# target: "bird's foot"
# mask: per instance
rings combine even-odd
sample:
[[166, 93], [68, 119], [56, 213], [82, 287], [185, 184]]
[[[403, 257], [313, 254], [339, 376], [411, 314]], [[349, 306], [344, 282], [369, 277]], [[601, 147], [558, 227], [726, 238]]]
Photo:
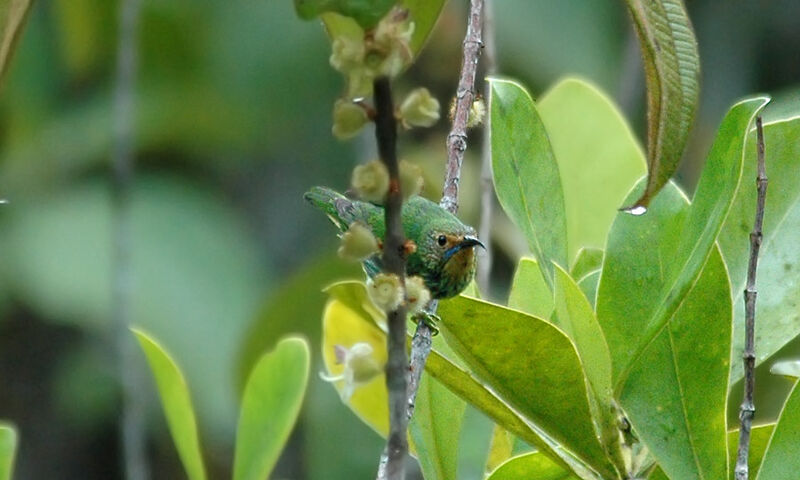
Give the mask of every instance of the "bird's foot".
[[441, 321], [440, 317], [434, 313], [424, 311], [414, 315], [412, 318], [414, 322], [419, 324], [421, 322], [428, 327], [431, 331], [433, 336], [439, 335], [439, 330], [436, 324]]

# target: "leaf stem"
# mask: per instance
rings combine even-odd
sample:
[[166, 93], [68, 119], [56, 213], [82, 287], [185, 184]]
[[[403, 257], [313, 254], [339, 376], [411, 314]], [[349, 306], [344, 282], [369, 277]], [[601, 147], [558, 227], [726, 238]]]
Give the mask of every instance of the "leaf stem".
[[[396, 275], [403, 283], [405, 275], [405, 261], [403, 253], [404, 235], [401, 219], [403, 197], [400, 190], [399, 169], [396, 151], [397, 127], [389, 77], [381, 76], [374, 81], [375, 125], [376, 139], [380, 158], [389, 171], [390, 183], [389, 190], [385, 204], [385, 217], [386, 233], [384, 239], [382, 258], [385, 272]], [[381, 458], [377, 478], [389, 480], [403, 480], [405, 476], [405, 458], [408, 450], [407, 437], [406, 395], [407, 385], [406, 326], [406, 307], [402, 305], [396, 310], [388, 313], [388, 334], [387, 339], [388, 359], [386, 367], [386, 381], [389, 399], [390, 428], [386, 449]]]
[[740, 409], [740, 431], [735, 476], [736, 480], [747, 480], [749, 475], [748, 463], [751, 427], [755, 412], [753, 397], [754, 393], [755, 373], [754, 369], [755, 359], [754, 331], [755, 327], [755, 307], [757, 295], [756, 284], [756, 274], [759, 251], [762, 239], [762, 227], [768, 181], [765, 166], [765, 147], [763, 133], [762, 119], [759, 115], [756, 119], [757, 143], [757, 201], [754, 226], [750, 236], [750, 254], [747, 275], [747, 281], [744, 293], [745, 307], [745, 347], [742, 357], [744, 368], [744, 397]]

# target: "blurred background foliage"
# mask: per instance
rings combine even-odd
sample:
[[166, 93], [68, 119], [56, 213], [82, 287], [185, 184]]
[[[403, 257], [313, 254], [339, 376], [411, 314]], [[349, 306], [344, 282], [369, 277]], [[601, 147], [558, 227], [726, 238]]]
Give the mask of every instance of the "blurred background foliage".
[[[288, 332], [301, 332], [318, 349], [323, 286], [336, 278], [358, 276], [358, 270], [335, 259], [334, 231], [319, 214], [302, 203], [302, 192], [315, 183], [346, 188], [352, 165], [375, 155], [371, 132], [354, 142], [338, 143], [330, 133], [330, 108], [344, 85], [328, 64], [329, 45], [319, 24], [297, 20], [290, 0], [174, 0], [170, 2], [144, 0], [137, 89], [137, 173], [133, 204], [133, 321], [157, 337], [183, 366], [195, 400], [212, 478], [224, 478], [231, 462], [237, 401], [244, 373], [256, 356]], [[0, 212], [0, 417], [15, 422], [22, 434], [16, 478], [120, 478], [116, 425], [119, 407], [110, 324], [111, 214], [109, 179], [113, 77], [116, 43], [117, 3], [106, 0], [40, 0], [34, 5], [0, 97], [0, 194], [11, 201]], [[610, 1], [497, 0], [495, 4], [500, 72], [520, 78], [537, 97], [560, 77], [575, 73], [593, 81], [617, 100], [641, 139], [644, 133], [644, 81], [636, 43], [622, 2]], [[759, 90], [796, 98], [800, 80], [800, 3], [788, 0], [766, 2], [728, 1], [723, 9], [713, 0], [687, 1], [700, 45], [702, 84], [700, 115], [678, 181], [691, 190], [722, 114], [739, 97]], [[329, 479], [371, 478], [383, 441], [347, 411], [331, 386], [313, 375], [300, 420], [274, 478]], [[417, 63], [397, 85], [398, 95], [425, 84], [446, 106], [456, 86], [465, 21], [465, 2], [451, 1]], [[400, 154], [424, 167], [427, 195], [439, 198], [445, 155], [446, 121], [435, 128], [401, 135]], [[180, 478], [182, 474], [149, 378], [142, 387], [151, 390], [148, 422], [153, 478]], [[507, 220], [494, 221], [497, 255], [490, 298], [504, 300], [516, 257], [526, 249]], [[492, 426], [479, 413], [467, 411], [459, 478], [479, 478]], [[466, 159], [461, 217], [477, 224], [478, 134], [474, 134]], [[320, 370], [319, 351], [314, 351], [313, 370]]]

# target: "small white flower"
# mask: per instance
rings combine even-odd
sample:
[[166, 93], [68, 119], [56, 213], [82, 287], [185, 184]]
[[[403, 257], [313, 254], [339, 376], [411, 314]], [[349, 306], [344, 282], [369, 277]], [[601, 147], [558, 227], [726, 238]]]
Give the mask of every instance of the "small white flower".
[[405, 282], [407, 299], [406, 298], [406, 303], [409, 313], [413, 314], [422, 312], [431, 299], [430, 291], [425, 287], [424, 280], [419, 276], [414, 276], [410, 277], [407, 277]]
[[339, 257], [346, 260], [361, 261], [380, 251], [379, 250], [379, 245], [377, 240], [370, 229], [365, 225], [360, 222], [353, 222], [345, 233], [342, 234], [340, 245], [338, 252]]
[[400, 280], [396, 275], [390, 274], [379, 274], [367, 281], [367, 290], [370, 298], [377, 307], [386, 312], [390, 312], [396, 310], [400, 305], [404, 298], [404, 292]]
[[344, 365], [344, 370], [340, 375], [330, 376], [320, 372], [320, 377], [325, 381], [332, 382], [344, 381], [344, 385], [340, 392], [341, 397], [343, 401], [348, 401], [354, 393], [355, 389], [367, 383], [383, 372], [383, 367], [375, 360], [373, 347], [368, 343], [362, 341], [351, 346], [349, 349], [340, 345], [334, 346], [335, 350], [337, 362]]
[[374, 160], [365, 164], [357, 166], [353, 171], [351, 182], [354, 189], [363, 200], [378, 204], [382, 204], [385, 201], [389, 188], [390, 179], [388, 169], [381, 161]]

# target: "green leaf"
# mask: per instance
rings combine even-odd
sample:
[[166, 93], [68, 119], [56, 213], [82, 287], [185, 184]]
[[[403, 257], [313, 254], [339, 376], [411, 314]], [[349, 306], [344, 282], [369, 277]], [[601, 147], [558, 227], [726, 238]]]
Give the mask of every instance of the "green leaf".
[[18, 441], [18, 435], [16, 429], [11, 425], [4, 422], [0, 422], [0, 480], [12, 480], [16, 452]]
[[485, 473], [487, 475], [494, 471], [498, 466], [511, 458], [513, 454], [514, 440], [514, 436], [502, 427], [495, 424], [493, 430], [488, 454], [486, 464]]
[[[681, 191], [670, 184], [653, 201], [646, 216], [636, 216], [619, 212], [609, 235], [597, 298], [597, 315], [607, 339], [612, 358], [614, 383], [617, 388], [627, 374], [628, 369], [649, 342], [656, 337], [678, 308], [693, 284], [711, 251], [739, 184], [746, 136], [753, 118], [768, 101], [763, 96], [739, 102], [731, 108], [722, 123], [700, 179], [691, 209]], [[641, 192], [641, 184], [628, 198], [633, 198]]]
[[553, 295], [544, 278], [536, 260], [528, 258], [521, 258], [513, 279], [507, 306], [541, 318], [549, 318], [553, 312], [554, 306]]
[[534, 452], [514, 457], [510, 459], [501, 465], [493, 472], [488, 476], [486, 480], [520, 480], [525, 479], [548, 480], [572, 480], [578, 478], [539, 452]]
[[[718, 250], [714, 248], [701, 274], [684, 297], [679, 307], [634, 361], [629, 374], [622, 385], [619, 400], [639, 436], [670, 478], [680, 479], [727, 478], [726, 411], [732, 310], [727, 272]], [[655, 201], [668, 198], [666, 189]]]
[[[800, 284], [796, 281], [800, 265], [800, 249], [796, 248], [796, 242], [800, 234], [800, 166], [800, 116], [793, 101], [769, 106], [764, 111], [764, 131], [766, 150], [765, 162], [769, 181], [757, 275], [757, 287], [760, 292], [770, 292], [758, 299], [755, 333], [757, 340], [756, 365], [770, 357], [800, 333], [800, 316], [797, 311], [796, 300], [800, 295]], [[756, 187], [750, 180], [756, 177], [755, 133], [751, 132], [748, 142], [742, 176], [744, 180], [738, 191], [718, 241], [730, 273], [734, 298], [734, 346], [731, 358], [740, 359], [743, 348], [744, 328], [744, 304], [743, 297], [749, 253], [749, 235], [753, 227], [756, 202]], [[743, 378], [742, 362], [736, 361], [732, 363], [731, 383]]]
[[610, 228], [618, 208], [634, 185], [647, 172], [644, 154], [624, 117], [610, 98], [595, 86], [580, 79], [568, 78], [560, 82], [542, 96], [538, 103], [538, 109], [558, 164], [563, 191], [566, 214], [568, 249], [568, 259], [572, 260], [582, 247], [603, 248]]
[[310, 357], [308, 345], [304, 339], [290, 337], [280, 341], [273, 351], [262, 356], [253, 369], [244, 391], [237, 432], [233, 474], [233, 480], [260, 480], [268, 477], [274, 466], [292, 430], [300, 410], [308, 381]]
[[411, 50], [415, 55], [420, 52], [430, 35], [440, 16], [446, 0], [402, 0], [401, 6], [409, 11], [410, 17], [415, 24], [415, 28], [410, 43]]
[[700, 67], [696, 40], [682, 0], [626, 0], [631, 14], [642, 52], [647, 86], [648, 108], [648, 178], [645, 190], [630, 208], [647, 207], [652, 199], [669, 180], [677, 168], [686, 145], [698, 104]]
[[604, 254], [603, 250], [588, 247], [579, 249], [575, 262], [570, 271], [570, 275], [577, 283], [581, 290], [590, 302], [593, 309], [596, 302], [597, 288], [602, 268], [602, 263]]
[[796, 478], [800, 467], [800, 455], [798, 455], [798, 445], [800, 445], [800, 390], [797, 386], [800, 382], [796, 382], [786, 401], [770, 438], [756, 479], [761, 480], [787, 480]]
[[173, 440], [188, 477], [192, 480], [203, 480], [207, 478], [202, 456], [194, 410], [187, 384], [179, 368], [168, 353], [153, 339], [149, 335], [138, 329], [132, 329], [147, 359], [152, 373], [156, 381], [162, 405]]
[[615, 477], [614, 467], [610, 465], [603, 449], [598, 440], [592, 418], [589, 395], [580, 359], [571, 341], [558, 329], [544, 320], [494, 304], [466, 297], [458, 297], [440, 305], [441, 328], [447, 342], [476, 375], [500, 395], [507, 403], [602, 475]]
[[391, 9], [395, 4], [397, 0], [294, 0], [295, 8], [299, 17], [308, 20], [313, 19], [327, 12], [332, 12], [340, 14], [344, 16], [354, 18], [362, 28], [367, 29], [374, 27]]
[[1, 83], [7, 71], [9, 63], [14, 53], [17, 41], [21, 32], [32, 2], [31, 0], [0, 0], [0, 37], [0, 81]]
[[466, 404], [463, 400], [429, 376], [423, 375], [417, 394], [415, 411], [409, 425], [409, 433], [414, 443], [425, 480], [447, 480], [457, 478], [459, 440]]
[[[775, 424], [768, 424], [752, 427], [751, 432], [750, 445], [748, 458], [749, 472], [753, 473], [758, 472], [766, 450], [768, 443], [773, 431]], [[729, 467], [729, 478], [733, 480], [734, 476], [739, 437], [739, 430], [735, 430], [728, 433]]]
[[554, 273], [551, 261], [563, 266], [567, 266], [567, 233], [564, 197], [559, 171], [545, 128], [529, 93], [519, 84], [513, 81], [490, 78], [490, 99], [492, 163], [494, 183], [498, 198], [504, 210], [523, 233], [542, 270], [548, 285], [552, 286]]
[[777, 362], [770, 367], [770, 373], [777, 375], [781, 375], [790, 378], [795, 379], [800, 378], [800, 361], [796, 360], [787, 360], [785, 361]]

